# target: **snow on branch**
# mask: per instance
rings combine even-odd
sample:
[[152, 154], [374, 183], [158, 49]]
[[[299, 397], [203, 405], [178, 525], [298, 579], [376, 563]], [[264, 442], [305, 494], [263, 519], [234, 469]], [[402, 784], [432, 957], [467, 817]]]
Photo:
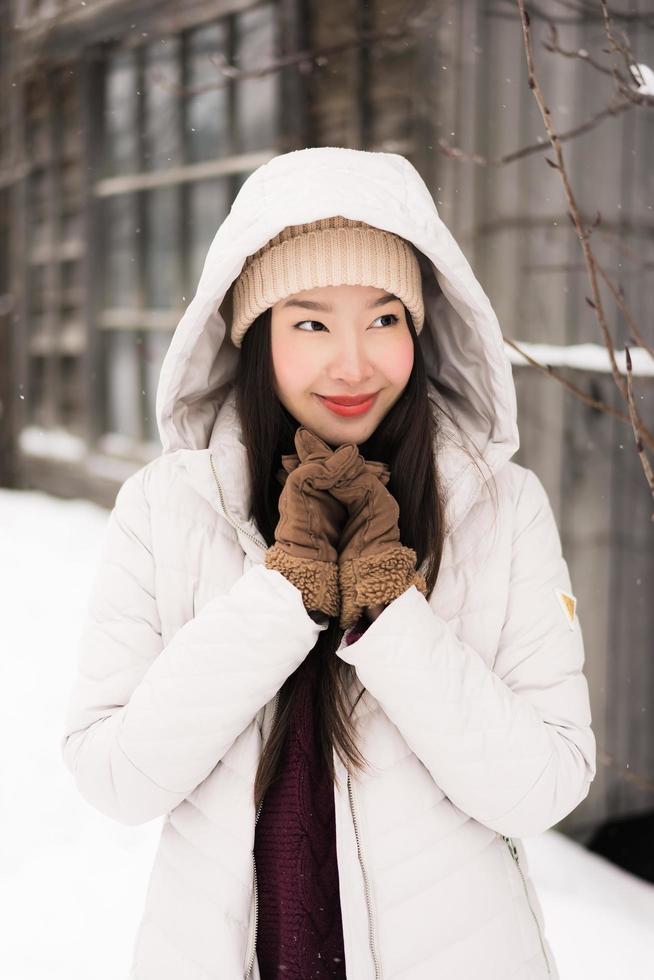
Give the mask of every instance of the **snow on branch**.
[[[556, 367], [564, 367], [584, 372], [611, 373], [611, 365], [608, 352], [603, 345], [591, 343], [572, 345], [557, 345], [516, 341], [520, 348], [541, 365]], [[637, 377], [654, 377], [654, 363], [645, 348], [629, 348], [632, 364], [632, 374]], [[510, 344], [506, 341], [506, 350], [512, 363], [524, 366], [526, 359]], [[627, 375], [626, 357], [625, 351], [615, 350], [615, 359], [621, 374]]]

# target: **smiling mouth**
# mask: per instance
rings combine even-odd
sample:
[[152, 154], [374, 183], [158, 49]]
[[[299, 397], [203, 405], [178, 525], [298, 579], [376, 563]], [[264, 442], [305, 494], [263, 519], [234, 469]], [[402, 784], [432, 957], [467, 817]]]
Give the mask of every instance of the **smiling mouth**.
[[340, 401], [336, 401], [317, 394], [317, 397], [326, 408], [333, 413], [343, 417], [349, 417], [358, 416], [366, 413], [372, 406], [376, 400], [379, 392], [375, 392], [363, 400], [358, 399], [353, 403], [349, 399], [349, 404], [345, 404]]
[[374, 392], [355, 396], [325, 396], [321, 395], [317, 396], [333, 403], [347, 406], [358, 405], [368, 401], [376, 396], [379, 392]]

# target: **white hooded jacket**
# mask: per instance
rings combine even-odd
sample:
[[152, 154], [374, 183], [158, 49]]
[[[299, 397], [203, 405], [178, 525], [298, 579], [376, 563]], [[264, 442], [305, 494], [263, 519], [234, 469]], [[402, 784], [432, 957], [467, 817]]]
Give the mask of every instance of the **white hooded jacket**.
[[164, 818], [129, 980], [260, 980], [255, 943], [258, 902], [254, 861], [254, 776], [281, 685], [306, 657], [324, 627], [306, 614], [299, 590], [264, 564], [266, 545], [251, 517], [249, 479], [232, 384], [237, 357], [225, 320], [228, 291], [248, 256], [286, 227], [338, 214], [394, 232], [415, 244], [421, 255], [425, 311], [430, 324], [419, 336], [430, 377], [444, 381], [459, 397], [431, 393], [464, 428], [494, 478], [497, 500], [449, 422], [435, 447], [446, 496], [446, 536], [439, 578], [429, 601], [414, 586], [390, 604], [357, 642], [338, 650], [366, 691], [354, 714], [368, 773], [348, 773], [334, 752], [337, 852], [347, 975], [352, 980], [538, 980], [559, 976], [519, 838], [551, 829], [586, 797], [597, 768], [580, 622], [566, 602], [572, 587], [548, 497], [536, 474], [510, 461], [519, 446], [514, 382], [496, 318], [464, 255], [439, 217], [431, 194], [412, 165], [400, 155], [325, 146], [278, 155], [247, 178], [209, 249], [196, 294], [179, 323], [161, 369], [156, 411], [164, 452], [124, 482], [111, 514], [104, 551], [94, 582], [61, 744], [63, 758], [84, 798], [101, 812], [128, 825]]

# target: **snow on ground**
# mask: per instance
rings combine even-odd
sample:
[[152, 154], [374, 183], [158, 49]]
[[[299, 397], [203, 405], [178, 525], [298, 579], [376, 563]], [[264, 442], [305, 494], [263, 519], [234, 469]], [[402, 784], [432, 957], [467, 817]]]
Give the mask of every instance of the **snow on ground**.
[[[127, 980], [132, 950], [162, 820], [137, 827], [124, 827], [99, 814], [81, 799], [59, 753], [64, 713], [76, 663], [78, 635], [109, 512], [84, 501], [64, 501], [33, 491], [0, 490], [0, 588], [3, 599], [3, 655], [0, 659], [0, 683], [4, 698], [0, 721], [3, 769], [0, 790], [0, 977], [10, 980]], [[552, 829], [544, 834], [524, 839], [531, 874], [544, 911], [548, 939], [556, 957], [561, 980], [643, 980], [651, 978], [654, 946], [654, 888], [586, 850]]]

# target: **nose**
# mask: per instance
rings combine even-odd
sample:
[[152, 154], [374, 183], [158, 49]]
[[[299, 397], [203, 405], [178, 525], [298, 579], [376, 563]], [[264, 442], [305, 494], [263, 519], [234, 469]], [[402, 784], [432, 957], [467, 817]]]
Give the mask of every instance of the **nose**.
[[375, 369], [366, 350], [365, 339], [357, 335], [357, 331], [352, 331], [350, 335], [339, 341], [338, 348], [334, 353], [327, 372], [330, 379], [336, 383], [341, 382], [353, 386], [358, 386], [374, 375]]

